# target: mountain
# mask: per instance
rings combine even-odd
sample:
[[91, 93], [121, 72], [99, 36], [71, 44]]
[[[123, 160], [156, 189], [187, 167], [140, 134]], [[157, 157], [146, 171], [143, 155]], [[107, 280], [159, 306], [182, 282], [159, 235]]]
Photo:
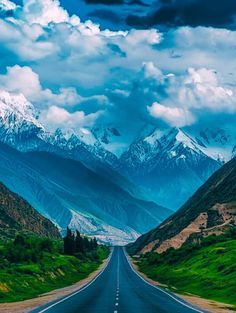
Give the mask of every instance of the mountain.
[[133, 252], [145, 252], [153, 250], [160, 253], [165, 252], [169, 247], [177, 248], [181, 247], [185, 242], [197, 240], [202, 237], [206, 237], [213, 234], [217, 235], [223, 233], [230, 227], [236, 226], [236, 158], [234, 158], [210, 177], [204, 185], [200, 187], [197, 191], [175, 214], [171, 216], [155, 229], [142, 236], [130, 247]]
[[236, 135], [234, 131], [224, 129], [216, 127], [217, 128], [207, 128], [199, 131], [195, 136], [196, 140], [199, 144], [203, 152], [210, 157], [223, 163], [224, 163], [232, 159], [236, 154]]
[[[235, 146], [235, 137], [217, 130], [208, 130], [196, 133], [175, 128], [159, 129], [147, 125], [137, 136], [133, 142], [131, 136], [113, 125], [104, 125], [100, 127], [50, 131], [42, 125], [39, 118], [40, 114], [28, 100], [21, 94], [11, 94], [5, 91], [0, 91], [0, 140], [3, 144], [1, 167], [2, 171], [0, 176], [7, 185], [15, 191], [26, 198], [35, 208], [64, 228], [66, 223], [73, 225], [84, 224], [82, 231], [94, 233], [99, 224], [103, 227], [96, 233], [102, 238], [110, 239], [115, 233], [119, 240], [125, 237], [125, 242], [135, 239], [138, 235], [150, 229], [167, 217], [172, 212], [162, 208], [167, 207], [175, 209], [184, 203], [211, 174], [221, 166], [224, 160], [220, 156], [215, 154], [218, 148], [228, 159]], [[61, 172], [61, 168], [68, 168], [68, 173], [64, 173], [64, 177], [54, 174]], [[75, 169], [70, 175], [77, 174], [76, 179], [68, 178], [71, 168]], [[101, 196], [104, 192], [105, 185], [107, 198], [103, 203]], [[130, 212], [132, 205], [135, 207], [133, 217]], [[25, 177], [25, 187], [21, 183], [21, 177]], [[116, 209], [116, 205], [121, 208], [122, 214]], [[44, 158], [42, 164], [38, 161], [40, 157]], [[48, 175], [43, 174], [48, 167]], [[94, 176], [94, 181], [86, 179]], [[138, 221], [139, 217], [142, 221], [138, 227]], [[11, 153], [8, 147], [14, 148]], [[65, 198], [61, 195], [66, 192]], [[14, 160], [11, 155], [15, 155]], [[110, 232], [111, 236], [106, 236]], [[17, 169], [14, 173], [13, 168]]]
[[55, 154], [44, 152], [20, 152], [1, 143], [0, 148], [0, 179], [10, 188], [22, 196], [43, 215], [49, 218], [63, 229], [68, 225], [77, 228], [83, 233], [91, 235], [95, 235], [102, 241], [112, 241], [118, 243], [124, 243], [135, 239], [140, 234], [145, 232], [158, 224], [171, 213], [169, 210], [159, 206], [152, 202], [144, 201], [133, 196], [116, 183], [114, 183], [84, 166], [81, 162], [61, 157]]
[[[208, 156], [203, 150], [199, 143], [182, 130], [175, 128], [164, 130], [155, 129], [149, 135], [139, 138], [131, 144], [129, 149], [120, 156], [120, 166], [118, 170], [125, 176], [138, 185], [144, 187], [150, 198], [164, 206], [176, 209], [186, 201], [199, 186], [216, 170], [221, 166], [220, 162]], [[172, 197], [177, 194], [179, 197]]]
[[53, 238], [60, 238], [59, 232], [55, 225], [36, 211], [31, 205], [22, 198], [16, 194], [12, 192], [4, 185], [0, 182], [0, 238], [11, 238], [15, 237], [16, 233], [20, 231], [33, 233], [38, 235], [45, 236]]

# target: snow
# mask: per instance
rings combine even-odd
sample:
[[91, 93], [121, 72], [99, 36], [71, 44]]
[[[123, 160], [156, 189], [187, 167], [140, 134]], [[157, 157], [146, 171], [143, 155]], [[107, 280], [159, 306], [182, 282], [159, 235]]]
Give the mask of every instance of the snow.
[[152, 134], [144, 139], [144, 141], [148, 143], [152, 146], [159, 140], [161, 139], [164, 134], [164, 131], [162, 130], [155, 130]]
[[102, 243], [108, 243], [114, 245], [125, 245], [136, 240], [140, 235], [140, 234], [133, 230], [128, 227], [125, 229], [120, 229], [112, 226], [105, 223], [101, 220], [90, 215], [83, 213], [79, 213], [71, 210], [72, 217], [69, 226], [71, 229], [78, 230], [83, 234], [95, 237]]
[[43, 126], [38, 122], [37, 117], [37, 113], [32, 104], [25, 98], [23, 94], [11, 94], [5, 91], [0, 90], [0, 114], [1, 124], [5, 127], [7, 131], [18, 133], [24, 125], [24, 129], [25, 129], [27, 122], [31, 128], [32, 124], [36, 127], [43, 129]]

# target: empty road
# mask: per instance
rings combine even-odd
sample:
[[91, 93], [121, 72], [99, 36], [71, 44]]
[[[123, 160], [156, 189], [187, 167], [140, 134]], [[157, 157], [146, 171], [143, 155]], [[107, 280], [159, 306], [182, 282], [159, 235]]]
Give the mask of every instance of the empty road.
[[31, 311], [33, 313], [121, 313], [194, 313], [203, 311], [193, 308], [185, 302], [161, 289], [154, 287], [145, 281], [133, 270], [128, 261], [123, 248], [119, 247], [115, 247], [109, 262], [105, 269], [90, 283], [81, 289], [71, 295]]

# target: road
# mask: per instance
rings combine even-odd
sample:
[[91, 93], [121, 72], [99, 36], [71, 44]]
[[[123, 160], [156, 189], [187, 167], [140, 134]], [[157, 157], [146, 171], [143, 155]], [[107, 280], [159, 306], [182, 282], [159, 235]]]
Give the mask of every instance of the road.
[[30, 313], [119, 313], [203, 313], [203, 311], [193, 308], [189, 304], [160, 288], [152, 286], [136, 273], [131, 266], [122, 247], [115, 247], [111, 256], [108, 264], [105, 268], [94, 280], [84, 287], [76, 292], [68, 296], [32, 311]]

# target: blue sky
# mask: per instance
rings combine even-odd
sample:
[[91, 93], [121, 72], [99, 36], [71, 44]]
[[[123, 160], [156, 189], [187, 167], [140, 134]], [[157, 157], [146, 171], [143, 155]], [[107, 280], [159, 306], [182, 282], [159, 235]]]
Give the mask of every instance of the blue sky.
[[[66, 127], [93, 127], [99, 125], [112, 124], [129, 132], [138, 132], [144, 125], [149, 124], [159, 127], [193, 127], [203, 128], [209, 125], [218, 126], [220, 120], [222, 126], [233, 128], [235, 123], [236, 99], [235, 77], [236, 69], [235, 53], [236, 47], [236, 33], [234, 26], [235, 4], [229, 0], [223, 7], [220, 2], [204, 1], [152, 1], [144, 3], [111, 5], [97, 4], [80, 1], [71, 0], [67, 6], [68, 1], [46, 0], [24, 0], [23, 5], [15, 6], [7, 0], [1, 0], [0, 39], [0, 89], [13, 93], [21, 93], [40, 110], [40, 119], [49, 128]], [[104, 10], [113, 12], [108, 20]], [[99, 18], [94, 12], [100, 10]], [[132, 115], [132, 126], [129, 120]], [[118, 21], [114, 15], [120, 16]]]

